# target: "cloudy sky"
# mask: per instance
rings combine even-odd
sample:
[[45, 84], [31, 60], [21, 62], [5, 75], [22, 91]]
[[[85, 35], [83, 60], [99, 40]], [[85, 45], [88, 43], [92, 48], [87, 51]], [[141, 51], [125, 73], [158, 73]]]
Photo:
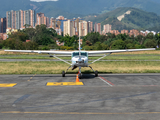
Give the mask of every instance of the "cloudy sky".
[[59, 1], [57, 0], [29, 0], [34, 2], [38, 2], [51, 1]]

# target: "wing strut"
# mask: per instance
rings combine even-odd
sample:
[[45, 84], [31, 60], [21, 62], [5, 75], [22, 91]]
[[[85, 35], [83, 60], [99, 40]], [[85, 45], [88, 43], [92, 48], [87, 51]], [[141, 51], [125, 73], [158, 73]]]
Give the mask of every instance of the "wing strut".
[[111, 53], [107, 54], [106, 56], [106, 54], [100, 58], [96, 60], [95, 60], [88, 65], [95, 63], [94, 62], [98, 61], [103, 58], [110, 55]]
[[55, 55], [48, 54], [51, 56], [55, 57], [56, 59], [60, 59], [59, 60], [64, 62], [70, 65], [73, 65], [71, 63], [67, 62], [67, 61], [60, 58]]

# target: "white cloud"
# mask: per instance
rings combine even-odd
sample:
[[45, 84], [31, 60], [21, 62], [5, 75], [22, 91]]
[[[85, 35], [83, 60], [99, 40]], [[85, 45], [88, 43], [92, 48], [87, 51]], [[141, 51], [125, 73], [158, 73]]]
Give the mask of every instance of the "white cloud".
[[59, 1], [57, 0], [30, 0], [30, 1], [35, 2], [39, 2], [52, 1]]

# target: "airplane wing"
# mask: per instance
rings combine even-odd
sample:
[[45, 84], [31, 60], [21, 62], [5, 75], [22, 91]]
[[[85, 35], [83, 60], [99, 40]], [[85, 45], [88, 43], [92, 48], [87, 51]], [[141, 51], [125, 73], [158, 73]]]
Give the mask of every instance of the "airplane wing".
[[[141, 51], [154, 50], [156, 49], [154, 48], [147, 48], [145, 49], [131, 49], [117, 50], [111, 50], [97, 51], [87, 51], [89, 55], [96, 54], [101, 54], [112, 53], [127, 52]], [[5, 50], [3, 51], [10, 52], [17, 52], [32, 53], [37, 53], [41, 54], [39, 53], [52, 54], [58, 54], [67, 55], [71, 55], [72, 53], [72, 51], [42, 51], [38, 50], [40, 51], [36, 50]]]
[[100, 54], [113, 53], [127, 52], [141, 51], [154, 50], [156, 49], [154, 48], [147, 48], [143, 49], [131, 49], [117, 50], [111, 50], [97, 51], [88, 51], [89, 56], [90, 55], [95, 54]]
[[18, 52], [31, 53], [38, 53], [41, 54], [39, 53], [52, 54], [57, 54], [70, 55], [72, 54], [72, 51], [45, 51], [31, 50], [5, 50], [3, 51], [10, 52]]

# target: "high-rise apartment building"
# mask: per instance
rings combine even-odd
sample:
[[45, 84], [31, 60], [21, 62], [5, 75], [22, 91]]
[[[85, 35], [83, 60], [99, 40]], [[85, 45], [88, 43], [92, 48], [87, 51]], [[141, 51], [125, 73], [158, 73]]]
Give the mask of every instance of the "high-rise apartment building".
[[61, 23], [61, 21], [57, 21], [57, 25], [58, 29], [60, 29]]
[[46, 20], [47, 20], [45, 16], [44, 17], [44, 13], [37, 13], [36, 18], [37, 19], [36, 24], [37, 25], [45, 24], [46, 26], [47, 22]]
[[7, 24], [7, 28], [13, 28], [13, 20], [15, 20], [15, 18], [13, 16], [15, 12], [12, 10], [11, 11], [7, 11], [6, 14]]
[[48, 17], [46, 17], [46, 26], [49, 27], [50, 27], [50, 18]]
[[71, 36], [75, 35], [80, 36], [86, 36], [88, 33], [93, 31], [93, 24], [94, 23], [85, 21], [78, 19], [74, 19], [72, 20], [68, 20], [63, 22], [63, 31], [64, 35], [69, 34]]
[[31, 10], [25, 10], [24, 13], [24, 25], [27, 24], [31, 26], [32, 27], [36, 26], [35, 25], [35, 11], [30, 9]]
[[76, 33], [79, 34], [79, 21], [80, 21], [78, 17], [75, 21], [75, 25]]
[[50, 18], [50, 28], [56, 29], [56, 23], [57, 25], [56, 20], [55, 18]]
[[27, 10], [23, 11], [22, 10], [16, 11], [10, 10], [12, 11], [7, 11], [6, 13], [7, 25], [7, 29], [9, 28], [13, 29], [17, 29], [24, 28], [24, 25], [27, 24], [31, 26], [32, 27], [36, 26], [35, 25], [35, 11], [30, 9], [31, 10]]
[[23, 20], [24, 19], [23, 16], [23, 11], [21, 10], [17, 11], [15, 11], [15, 29], [19, 29], [24, 27]]
[[106, 24], [107, 25], [103, 25], [103, 33], [105, 36], [107, 32], [108, 34], [112, 29], [112, 25]]
[[6, 33], [6, 18], [0, 18], [0, 33]]
[[3, 26], [2, 28], [3, 18], [0, 18], [0, 33], [2, 33], [2, 30]]
[[75, 34], [75, 32], [74, 21], [68, 20], [66, 21], [64, 21], [63, 24], [63, 32], [64, 36], [68, 34], [70, 36], [76, 35]]
[[101, 23], [95, 23], [94, 28], [94, 32], [99, 32], [101, 35]]
[[80, 21], [79, 24], [79, 36], [86, 36], [88, 33], [88, 22], [86, 21]]
[[63, 25], [65, 21], [68, 21], [66, 20], [61, 20], [53, 18], [51, 18], [50, 21], [50, 28], [53, 28], [55, 30], [57, 30], [55, 31], [59, 34], [57, 35], [61, 35], [62, 31], [63, 33], [64, 26]]
[[89, 21], [88, 22], [88, 33], [91, 33], [93, 30], [93, 22]]

